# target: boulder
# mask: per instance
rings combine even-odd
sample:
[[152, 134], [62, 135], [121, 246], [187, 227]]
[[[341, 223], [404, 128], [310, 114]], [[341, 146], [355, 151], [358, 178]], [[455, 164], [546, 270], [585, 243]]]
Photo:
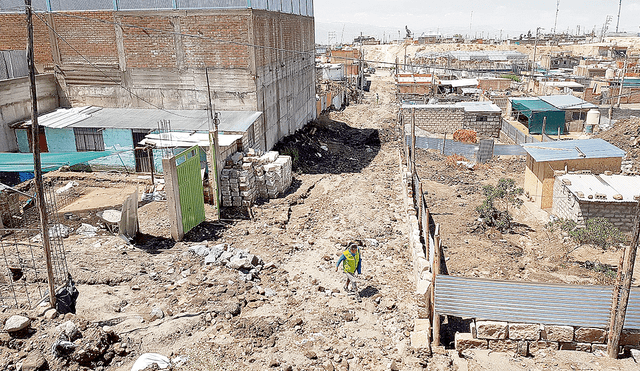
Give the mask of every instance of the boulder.
[[189, 251], [198, 256], [205, 257], [210, 254], [210, 249], [205, 245], [195, 245], [189, 247]]
[[40, 351], [34, 351], [29, 354], [22, 364], [22, 371], [34, 371], [49, 370], [48, 365], [46, 360]]
[[154, 307], [150, 313], [150, 321], [155, 321], [155, 320], [164, 318], [164, 313], [161, 309], [156, 307], [155, 309]]
[[72, 341], [80, 335], [78, 327], [71, 321], [67, 321], [56, 327], [56, 332], [57, 332], [63, 335], [68, 339]]
[[5, 323], [4, 327], [4, 331], [9, 333], [16, 332], [23, 330], [29, 327], [31, 323], [30, 319], [23, 316], [16, 315], [9, 317]]

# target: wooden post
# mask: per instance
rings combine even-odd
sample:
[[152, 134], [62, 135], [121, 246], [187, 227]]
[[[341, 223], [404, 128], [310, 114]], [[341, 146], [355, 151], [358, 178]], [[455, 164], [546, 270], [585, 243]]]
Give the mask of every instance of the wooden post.
[[444, 133], [442, 149], [442, 154], [445, 155], [446, 140], [447, 134], [448, 133]]
[[37, 97], [35, 71], [33, 31], [31, 0], [25, 0], [26, 10], [26, 17], [28, 37], [28, 45], [27, 54], [30, 84], [31, 108], [31, 114], [32, 124], [31, 128], [32, 140], [32, 147], [34, 162], [34, 171], [36, 192], [37, 206], [40, 218], [42, 241], [43, 239], [43, 248], [46, 262], [50, 304], [52, 308], [55, 308], [56, 300], [55, 281], [52, 263], [49, 230], [44, 191], [39, 142], [39, 131]]
[[416, 141], [415, 128], [415, 108], [411, 108], [411, 113], [412, 117], [411, 124], [411, 166], [410, 170], [412, 174], [415, 172], [414, 165], [415, 167], [415, 150], [416, 146], [415, 141]]
[[547, 119], [546, 115], [543, 119], [542, 130], [542, 136], [541, 141], [544, 142], [545, 135], [546, 133], [546, 127]]
[[434, 236], [434, 258], [432, 270], [433, 275], [431, 284], [432, 286], [432, 293], [431, 291], [432, 298], [431, 300], [433, 305], [432, 308], [433, 312], [432, 319], [433, 341], [433, 346], [440, 346], [440, 316], [437, 311], [435, 303], [435, 294], [436, 278], [440, 271], [440, 225], [436, 223], [436, 232]]
[[[623, 274], [618, 273], [618, 278], [622, 280], [617, 280], [613, 298], [612, 311], [615, 309], [615, 319], [612, 319], [608, 337], [607, 351], [610, 358], [617, 358], [619, 349], [619, 343], [625, 320], [628, 302], [633, 275], [633, 271], [636, 258], [640, 234], [640, 201], [636, 206], [635, 226], [634, 231], [633, 238], [630, 245], [625, 250], [623, 265], [618, 270], [623, 270]], [[614, 294], [619, 290], [619, 296]]]

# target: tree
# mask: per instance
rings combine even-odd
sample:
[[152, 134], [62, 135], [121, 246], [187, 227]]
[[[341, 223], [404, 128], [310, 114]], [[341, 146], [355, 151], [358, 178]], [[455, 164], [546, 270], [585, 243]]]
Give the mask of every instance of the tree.
[[514, 179], [507, 179], [501, 178], [496, 186], [490, 185], [483, 186], [483, 192], [485, 199], [482, 204], [476, 208], [484, 224], [490, 227], [494, 227], [502, 232], [507, 232], [512, 230], [512, 218], [509, 212], [509, 207], [514, 207], [518, 208], [524, 203], [518, 196], [523, 195], [523, 189], [516, 186]]

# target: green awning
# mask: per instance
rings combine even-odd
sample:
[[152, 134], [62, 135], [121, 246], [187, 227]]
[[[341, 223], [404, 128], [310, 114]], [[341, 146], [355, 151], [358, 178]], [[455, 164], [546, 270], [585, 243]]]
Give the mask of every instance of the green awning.
[[[84, 163], [95, 159], [112, 155], [116, 153], [115, 151], [97, 151], [95, 152], [79, 152], [57, 153], [41, 153], [42, 172], [47, 172], [56, 170], [63, 166], [72, 166], [80, 163]], [[33, 153], [0, 153], [0, 172], [34, 172], [33, 157]]]

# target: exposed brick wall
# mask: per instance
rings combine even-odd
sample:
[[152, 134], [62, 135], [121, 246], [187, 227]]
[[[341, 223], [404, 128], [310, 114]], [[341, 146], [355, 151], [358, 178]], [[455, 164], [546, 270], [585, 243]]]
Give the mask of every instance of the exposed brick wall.
[[[26, 50], [27, 44], [26, 15], [21, 13], [0, 13], [0, 50]], [[49, 30], [47, 26], [37, 17], [33, 16], [34, 38], [34, 50], [35, 62], [41, 72], [44, 67], [50, 67], [53, 61], [51, 50]], [[37, 15], [43, 17], [42, 13]]]
[[[462, 107], [449, 106], [449, 107], [435, 105], [431, 107], [424, 107], [415, 108], [415, 114], [416, 126], [431, 133], [453, 133], [458, 130], [463, 129], [475, 130], [481, 137], [491, 137], [498, 138], [501, 127], [501, 118], [500, 113], [490, 113], [468, 112]], [[411, 109], [403, 109], [403, 121], [408, 124], [412, 121]], [[477, 121], [477, 116], [486, 116], [488, 121]]]
[[[498, 138], [501, 128], [501, 113], [493, 113], [471, 112], [465, 112], [463, 128], [476, 131], [480, 137], [487, 137]], [[484, 119], [485, 117], [487, 121], [479, 121]]]
[[127, 64], [127, 68], [176, 68], [176, 48], [173, 35], [174, 28], [170, 18], [166, 16], [156, 16], [143, 13], [139, 15], [134, 15], [118, 14], [117, 17], [123, 24], [146, 27], [146, 29], [131, 27], [123, 27], [123, 44], [126, 56]]
[[[75, 49], [86, 58], [93, 63], [106, 64], [118, 64], [118, 58], [114, 25], [106, 22], [114, 22], [113, 12], [109, 11], [95, 11], [97, 12], [85, 13], [77, 12], [61, 14], [52, 13], [55, 26], [56, 32], [73, 46], [73, 49], [67, 45], [64, 41], [58, 40], [57, 44], [60, 54], [62, 63], [77, 63], [86, 64], [85, 60], [79, 56]], [[77, 16], [88, 17], [105, 22], [100, 22], [89, 19], [77, 18]]]

